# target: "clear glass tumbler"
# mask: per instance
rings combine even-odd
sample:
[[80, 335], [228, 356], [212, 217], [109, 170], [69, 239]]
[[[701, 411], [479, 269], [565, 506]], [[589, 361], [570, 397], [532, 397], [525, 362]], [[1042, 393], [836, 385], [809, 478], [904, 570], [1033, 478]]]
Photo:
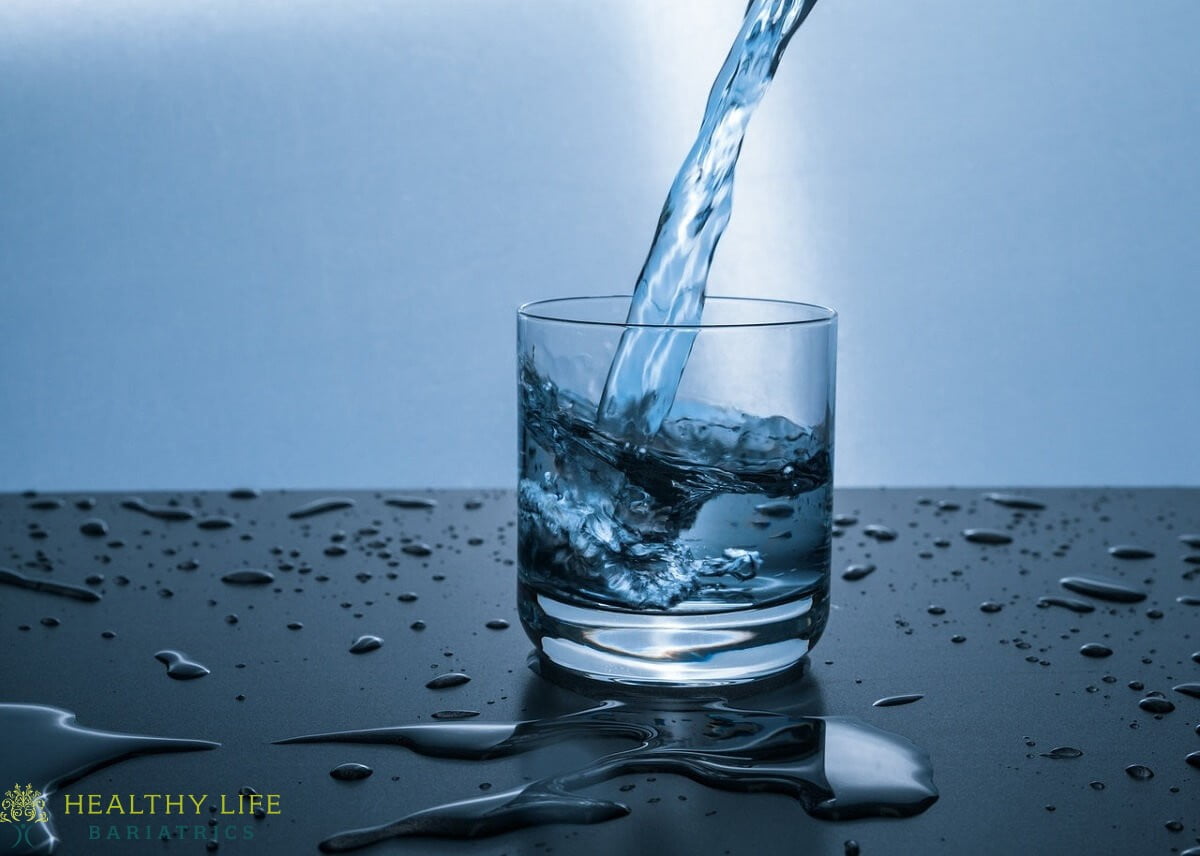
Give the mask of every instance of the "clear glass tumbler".
[[[521, 621], [541, 656], [572, 674], [633, 685], [715, 686], [747, 683], [796, 667], [819, 638], [827, 622], [830, 567], [836, 336], [836, 313], [820, 306], [777, 300], [709, 297], [700, 326], [627, 325], [628, 296], [551, 299], [524, 305], [518, 312], [519, 474], [518, 598]], [[691, 349], [674, 394], [662, 383], [653, 397], [671, 404], [661, 425], [652, 435], [632, 438], [602, 427], [597, 415], [611, 363], [624, 335], [687, 337]]]

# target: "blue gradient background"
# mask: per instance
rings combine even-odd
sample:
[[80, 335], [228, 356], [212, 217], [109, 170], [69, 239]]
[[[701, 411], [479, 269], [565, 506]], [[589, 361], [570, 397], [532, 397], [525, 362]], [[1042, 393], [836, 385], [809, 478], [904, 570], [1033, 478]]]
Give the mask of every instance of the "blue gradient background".
[[[739, 0], [427, 0], [387, 3], [6, 0], [0, 7], [0, 489], [510, 485], [515, 478], [514, 309], [524, 299], [628, 290], [643, 258], [667, 186], [694, 133], [708, 86], [740, 21]], [[1200, 62], [1195, 51], [1200, 5], [1192, 0], [1014, 0], [1010, 2], [823, 0], [794, 42], [744, 148], [732, 224], [716, 258], [714, 292], [813, 300], [841, 311], [837, 475], [841, 485], [1200, 483], [1200, 291]]]

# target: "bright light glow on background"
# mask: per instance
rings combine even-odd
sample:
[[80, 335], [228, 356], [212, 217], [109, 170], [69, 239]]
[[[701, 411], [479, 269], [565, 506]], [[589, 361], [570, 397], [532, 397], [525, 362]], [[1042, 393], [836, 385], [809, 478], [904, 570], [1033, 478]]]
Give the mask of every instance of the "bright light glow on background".
[[[599, 5], [536, 0], [386, 3], [74, 3], [19, 0], [0, 7], [0, 489], [428, 485], [510, 485], [514, 479], [513, 308], [526, 298], [630, 290], [672, 174], [687, 147], [741, 11], [723, 0], [613, 0]], [[1196, 386], [1200, 197], [1194, 44], [1200, 4], [1163, 0], [1139, 10], [1135, 27], [1117, 0], [967, 4], [951, 0], [825, 2], [797, 36], [747, 138], [731, 226], [720, 248], [713, 278], [718, 291], [816, 300], [841, 312], [837, 475], [840, 484], [1199, 483]]]

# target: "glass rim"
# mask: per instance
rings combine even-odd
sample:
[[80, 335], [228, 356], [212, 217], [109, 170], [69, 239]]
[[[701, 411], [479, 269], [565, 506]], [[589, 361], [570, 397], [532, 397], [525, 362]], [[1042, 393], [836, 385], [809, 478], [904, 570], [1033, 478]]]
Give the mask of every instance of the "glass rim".
[[698, 324], [655, 324], [639, 322], [596, 320], [544, 313], [537, 310], [548, 306], [575, 303], [591, 303], [616, 299], [630, 301], [631, 294], [609, 294], [541, 299], [527, 302], [519, 306], [517, 312], [519, 318], [569, 325], [593, 326], [624, 329], [633, 328], [684, 330], [724, 329], [826, 325], [837, 320], [837, 311], [823, 305], [779, 298], [763, 298], [723, 295], [706, 296], [705, 302], [719, 302], [741, 304], [756, 304], [815, 310], [816, 317], [797, 319], [753, 321], [747, 322], [707, 322], [702, 319]]

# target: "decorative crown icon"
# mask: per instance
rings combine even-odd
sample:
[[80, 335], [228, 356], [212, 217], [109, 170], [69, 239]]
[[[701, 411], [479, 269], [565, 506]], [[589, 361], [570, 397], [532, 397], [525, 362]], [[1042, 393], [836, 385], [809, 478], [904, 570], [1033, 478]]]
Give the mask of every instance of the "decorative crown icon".
[[23, 787], [15, 783], [12, 789], [5, 791], [4, 798], [0, 803], [0, 822], [25, 823], [47, 823], [50, 817], [46, 811], [46, 797], [39, 791], [35, 791], [29, 783]]

